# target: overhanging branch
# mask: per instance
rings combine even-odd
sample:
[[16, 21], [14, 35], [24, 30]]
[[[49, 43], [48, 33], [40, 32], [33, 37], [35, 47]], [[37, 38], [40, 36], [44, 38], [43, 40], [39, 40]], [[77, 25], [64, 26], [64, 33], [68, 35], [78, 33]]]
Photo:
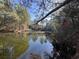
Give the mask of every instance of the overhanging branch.
[[58, 10], [59, 9], [72, 1], [74, 0], [67, 0], [65, 1], [60, 5], [54, 9], [52, 10], [48, 13], [42, 18], [35, 23], [37, 24], [41, 21], [43, 20], [52, 13]]

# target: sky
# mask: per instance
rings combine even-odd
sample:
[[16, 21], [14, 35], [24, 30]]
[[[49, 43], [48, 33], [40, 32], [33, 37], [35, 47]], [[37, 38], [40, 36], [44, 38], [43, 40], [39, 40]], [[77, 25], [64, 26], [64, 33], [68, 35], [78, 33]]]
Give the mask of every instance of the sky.
[[[34, 21], [35, 17], [33, 12], [35, 8], [33, 7], [37, 6], [34, 4], [31, 6], [32, 8], [27, 8], [29, 14], [31, 18], [32, 21], [33, 19]], [[13, 4], [13, 5], [18, 4], [19, 4], [19, 1], [21, 0], [12, 0]]]
[[[39, 7], [34, 3], [31, 4], [33, 5], [29, 8], [27, 8], [27, 9], [32, 21], [34, 21], [36, 17], [35, 18], [35, 13], [33, 12], [38, 11], [35, 9]], [[55, 2], [60, 1], [58, 2], [63, 2], [65, 0], [52, 0]], [[17, 3], [16, 4], [21, 0], [13, 0], [13, 3]], [[51, 10], [50, 8], [49, 10]], [[48, 19], [50, 19], [49, 17]]]
[[[34, 11], [38, 11], [35, 9], [39, 7], [33, 3], [31, 7], [31, 8], [28, 9], [31, 16], [31, 20], [35, 20], [35, 15]], [[65, 0], [53, 0], [54, 2], [58, 2], [57, 1], [61, 3]], [[50, 8], [48, 12], [46, 12], [46, 14], [51, 10]], [[48, 19], [49, 19], [49, 18], [48, 17]]]

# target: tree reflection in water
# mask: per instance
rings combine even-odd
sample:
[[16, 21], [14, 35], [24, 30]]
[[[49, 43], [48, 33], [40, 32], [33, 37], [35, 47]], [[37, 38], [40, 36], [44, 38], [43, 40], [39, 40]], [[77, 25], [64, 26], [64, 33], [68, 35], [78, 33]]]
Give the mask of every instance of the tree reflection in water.
[[49, 54], [50, 56], [54, 54], [50, 52], [54, 51], [53, 50], [53, 46], [52, 45], [46, 37], [45, 35], [39, 35], [35, 34], [37, 35], [30, 35], [29, 38], [29, 46], [26, 52], [25, 53], [20, 59], [49, 59]]

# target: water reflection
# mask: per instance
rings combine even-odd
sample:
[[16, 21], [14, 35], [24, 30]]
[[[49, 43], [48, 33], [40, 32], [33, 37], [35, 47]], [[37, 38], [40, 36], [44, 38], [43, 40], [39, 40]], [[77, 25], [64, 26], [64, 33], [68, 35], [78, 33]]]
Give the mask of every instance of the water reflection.
[[53, 47], [51, 43], [50, 44], [49, 39], [47, 39], [45, 35], [30, 35], [29, 38], [29, 43], [28, 41], [29, 45], [29, 46], [26, 52], [19, 57], [19, 59], [49, 59], [49, 55], [52, 56], [54, 54], [50, 53], [53, 51]]

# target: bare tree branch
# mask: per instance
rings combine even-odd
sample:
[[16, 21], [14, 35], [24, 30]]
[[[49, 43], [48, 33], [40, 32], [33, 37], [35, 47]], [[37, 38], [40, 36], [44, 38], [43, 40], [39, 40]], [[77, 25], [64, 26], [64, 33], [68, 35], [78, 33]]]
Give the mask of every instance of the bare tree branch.
[[67, 0], [65, 1], [60, 5], [54, 9], [52, 10], [41, 19], [36, 22], [37, 25], [40, 21], [42, 21], [43, 20], [52, 13], [58, 10], [59, 9], [72, 1], [74, 0]]

